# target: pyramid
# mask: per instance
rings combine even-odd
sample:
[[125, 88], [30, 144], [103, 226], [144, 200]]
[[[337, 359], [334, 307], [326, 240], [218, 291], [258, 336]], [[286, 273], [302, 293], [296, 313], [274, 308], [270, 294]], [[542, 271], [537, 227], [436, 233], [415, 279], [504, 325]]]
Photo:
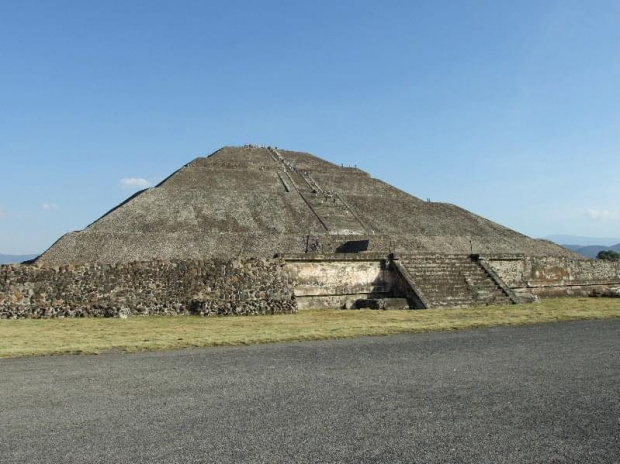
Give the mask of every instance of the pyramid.
[[67, 233], [38, 258], [37, 262], [55, 265], [92, 262], [113, 263], [156, 260], [258, 257], [304, 253], [344, 253], [348, 252], [464, 254], [547, 256], [576, 258], [574, 254], [550, 242], [533, 239], [451, 204], [424, 201], [398, 189], [356, 168], [339, 166], [307, 153], [253, 146], [223, 148], [206, 157], [197, 158], [172, 174], [157, 186], [138, 192], [81, 231]]

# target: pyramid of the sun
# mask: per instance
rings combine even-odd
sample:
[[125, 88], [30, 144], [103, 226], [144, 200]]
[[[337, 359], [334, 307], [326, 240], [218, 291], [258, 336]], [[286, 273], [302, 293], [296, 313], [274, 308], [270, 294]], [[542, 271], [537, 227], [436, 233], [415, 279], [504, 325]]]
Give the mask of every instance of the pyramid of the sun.
[[178, 170], [157, 186], [140, 192], [116, 207], [83, 230], [66, 234], [41, 256], [37, 262], [53, 264], [93, 262], [118, 262], [221, 257], [271, 257], [278, 254], [318, 252], [329, 253], [351, 250], [378, 252], [429, 252], [441, 254], [521, 254], [529, 256], [576, 256], [551, 242], [535, 240], [451, 204], [423, 201], [371, 176], [360, 169], [339, 166], [306, 153], [247, 146], [222, 148], [208, 157], [196, 159]]

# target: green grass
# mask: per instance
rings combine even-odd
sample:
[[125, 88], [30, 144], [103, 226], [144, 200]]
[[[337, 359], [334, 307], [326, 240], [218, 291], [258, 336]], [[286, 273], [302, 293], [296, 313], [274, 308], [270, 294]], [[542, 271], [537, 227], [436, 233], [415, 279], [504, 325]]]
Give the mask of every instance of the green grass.
[[108, 351], [139, 351], [177, 349], [191, 347], [224, 346], [306, 340], [315, 340], [447, 330], [459, 330], [495, 326], [509, 326], [538, 323], [590, 319], [620, 318], [620, 299], [594, 298], [547, 299], [537, 304], [460, 309], [412, 311], [334, 310], [303, 311], [292, 315], [223, 317], [131, 317], [125, 320], [100, 318], [78, 319], [22, 320], [0, 320], [0, 358], [60, 354], [96, 354]]

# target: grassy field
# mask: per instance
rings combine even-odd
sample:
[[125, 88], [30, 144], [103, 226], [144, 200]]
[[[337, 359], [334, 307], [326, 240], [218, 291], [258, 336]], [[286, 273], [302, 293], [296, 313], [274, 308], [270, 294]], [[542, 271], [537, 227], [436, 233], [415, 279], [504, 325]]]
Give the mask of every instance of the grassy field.
[[291, 315], [223, 317], [131, 317], [127, 319], [103, 319], [0, 320], [0, 358], [58, 354], [96, 354], [108, 351], [125, 351], [129, 352], [194, 347], [223, 346], [290, 341], [330, 339], [447, 330], [458, 330], [497, 326], [505, 326], [573, 320], [615, 318], [620, 317], [620, 299], [597, 298], [546, 299], [536, 304], [510, 306], [441, 310], [408, 311], [336, 310], [305, 311]]

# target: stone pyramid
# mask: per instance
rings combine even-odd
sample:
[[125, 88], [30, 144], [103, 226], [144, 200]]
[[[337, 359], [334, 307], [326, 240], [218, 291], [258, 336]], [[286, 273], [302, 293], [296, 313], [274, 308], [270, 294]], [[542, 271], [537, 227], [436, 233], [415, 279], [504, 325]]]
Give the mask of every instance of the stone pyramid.
[[135, 261], [248, 257], [272, 257], [277, 254], [363, 252], [395, 253], [402, 252], [448, 254], [518, 254], [530, 256], [576, 256], [568, 251], [550, 242], [533, 239], [451, 204], [424, 201], [371, 176], [360, 169], [335, 165], [311, 154], [263, 147], [245, 146], [241, 147], [225, 147], [206, 157], [197, 158], [175, 172], [157, 186], [137, 193], [82, 230], [66, 234], [37, 259], [39, 263], [58, 264], [94, 262], [113, 263]]

